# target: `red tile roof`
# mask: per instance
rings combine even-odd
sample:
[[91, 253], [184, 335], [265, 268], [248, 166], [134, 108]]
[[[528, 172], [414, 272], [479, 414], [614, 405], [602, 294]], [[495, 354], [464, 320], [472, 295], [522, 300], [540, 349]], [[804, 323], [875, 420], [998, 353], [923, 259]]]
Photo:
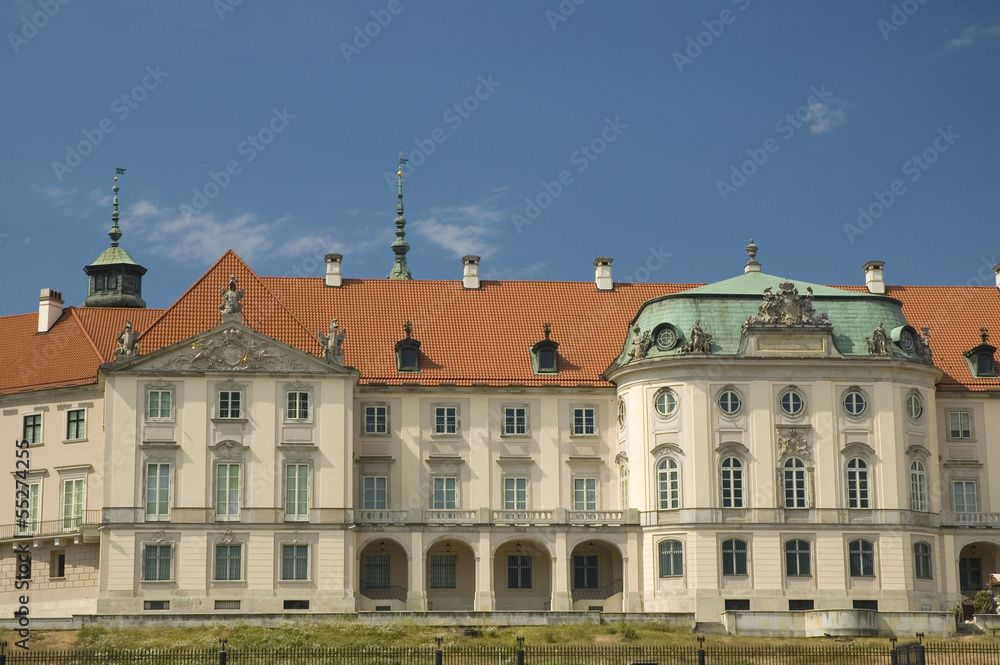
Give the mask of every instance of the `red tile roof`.
[[[592, 282], [483, 281], [480, 290], [463, 290], [461, 281], [345, 279], [342, 288], [325, 288], [323, 278], [257, 276], [234, 252], [228, 251], [168, 309], [68, 308], [48, 334], [36, 334], [37, 313], [0, 318], [0, 367], [0, 394], [95, 381], [99, 364], [113, 360], [116, 334], [129, 318], [141, 334], [140, 351], [145, 354], [221, 324], [221, 290], [234, 274], [245, 293], [242, 302], [245, 325], [318, 356], [322, 352], [315, 333], [327, 330], [333, 317], [347, 333], [344, 343], [345, 363], [359, 369], [362, 383], [410, 384], [607, 386], [600, 376], [621, 350], [629, 323], [647, 299], [692, 288], [697, 284], [616, 284], [613, 292], [598, 291]], [[914, 328], [929, 327], [935, 364], [946, 373], [938, 386], [943, 390], [1000, 390], [1000, 379], [973, 379], [962, 353], [980, 344], [979, 327], [986, 327], [1000, 335], [1000, 294], [995, 287], [908, 287], [888, 287], [888, 295], [902, 301], [904, 313]], [[551, 323], [551, 339], [559, 343], [559, 374], [538, 376], [532, 370], [528, 348], [543, 338], [543, 323]], [[404, 337], [404, 322], [413, 323], [413, 337], [420, 341], [420, 373], [409, 374], [396, 372], [394, 344]], [[862, 286], [838, 287], [863, 292]]]

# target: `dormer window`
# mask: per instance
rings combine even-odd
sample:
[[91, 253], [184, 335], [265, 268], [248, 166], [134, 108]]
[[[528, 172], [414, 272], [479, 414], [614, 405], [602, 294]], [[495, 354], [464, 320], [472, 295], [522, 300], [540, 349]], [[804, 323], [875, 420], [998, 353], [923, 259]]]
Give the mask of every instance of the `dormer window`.
[[408, 321], [404, 324], [405, 338], [396, 343], [395, 348], [397, 363], [397, 371], [402, 372], [419, 372], [419, 354], [420, 342], [412, 337], [413, 327], [411, 322]]
[[974, 348], [964, 353], [972, 373], [975, 378], [990, 378], [999, 376], [996, 369], [995, 356], [996, 348], [988, 343], [988, 328], [980, 328], [981, 340], [981, 344]]
[[544, 323], [543, 327], [544, 339], [533, 345], [530, 350], [532, 355], [532, 362], [535, 373], [558, 373], [558, 364], [557, 351], [559, 344], [550, 339], [551, 327], [550, 323]]

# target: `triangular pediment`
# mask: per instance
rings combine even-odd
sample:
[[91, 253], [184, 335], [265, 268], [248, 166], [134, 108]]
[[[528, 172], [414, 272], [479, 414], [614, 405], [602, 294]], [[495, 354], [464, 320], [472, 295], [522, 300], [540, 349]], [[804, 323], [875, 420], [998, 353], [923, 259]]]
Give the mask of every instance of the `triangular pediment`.
[[242, 373], [282, 373], [351, 375], [356, 370], [329, 362], [249, 328], [235, 321], [224, 323], [214, 328], [148, 354], [106, 365], [106, 371], [138, 373], [203, 373], [207, 372]]

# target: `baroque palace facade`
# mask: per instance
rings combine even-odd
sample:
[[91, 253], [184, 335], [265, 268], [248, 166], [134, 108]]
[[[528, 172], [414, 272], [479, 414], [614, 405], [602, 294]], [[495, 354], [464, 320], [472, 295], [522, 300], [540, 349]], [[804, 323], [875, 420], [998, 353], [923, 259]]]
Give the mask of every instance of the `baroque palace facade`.
[[0, 435], [23, 464], [0, 480], [3, 496], [20, 495], [13, 516], [0, 527], [0, 608], [9, 616], [18, 609], [18, 555], [29, 549], [32, 617], [341, 613], [377, 611], [685, 613], [712, 622], [725, 612], [783, 612], [862, 609], [890, 613], [941, 612], [988, 585], [1000, 568], [1000, 384], [988, 330], [1000, 330], [998, 288], [885, 286], [881, 262], [866, 263], [863, 286], [829, 287], [763, 273], [751, 241], [749, 262], [731, 279], [710, 285], [614, 283], [608, 257], [595, 260], [595, 282], [480, 281], [477, 257], [465, 257], [461, 281], [413, 280], [407, 267], [401, 189], [393, 271], [387, 280], [343, 278], [341, 255], [328, 254], [325, 277], [261, 277], [230, 250], [167, 309], [147, 309], [140, 294], [144, 269], [118, 244], [117, 184], [112, 244], [87, 270], [90, 288], [84, 307], [65, 307], [58, 292], [43, 288], [38, 312], [0, 318]]

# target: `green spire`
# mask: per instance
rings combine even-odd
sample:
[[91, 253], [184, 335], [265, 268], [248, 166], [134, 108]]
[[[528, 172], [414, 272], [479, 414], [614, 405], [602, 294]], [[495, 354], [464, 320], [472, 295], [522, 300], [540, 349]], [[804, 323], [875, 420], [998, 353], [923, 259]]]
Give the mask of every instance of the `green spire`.
[[406, 221], [404, 215], [402, 184], [402, 166], [406, 162], [400, 151], [400, 166], [397, 174], [398, 178], [398, 191], [397, 216], [395, 220], [396, 229], [395, 234], [397, 239], [390, 245], [395, 255], [395, 263], [387, 278], [406, 280], [412, 279], [412, 275], [406, 263], [406, 255], [409, 249], [409, 245], [405, 240], [405, 227]]
[[118, 212], [119, 201], [118, 197], [119, 187], [117, 183], [117, 174], [114, 178], [115, 183], [113, 187], [114, 194], [112, 220], [113, 224], [111, 229], [108, 234], [111, 239], [111, 246], [116, 247], [120, 246], [118, 242], [122, 234], [121, 230], [118, 224], [119, 218], [119, 210]]

